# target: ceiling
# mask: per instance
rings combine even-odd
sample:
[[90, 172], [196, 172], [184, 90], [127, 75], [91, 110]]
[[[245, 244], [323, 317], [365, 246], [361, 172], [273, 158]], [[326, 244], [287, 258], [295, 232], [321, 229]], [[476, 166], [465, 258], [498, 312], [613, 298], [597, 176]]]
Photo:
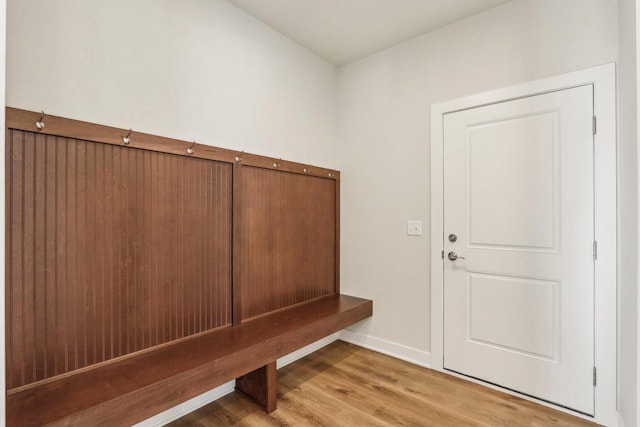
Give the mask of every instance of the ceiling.
[[228, 0], [268, 25], [336, 65], [343, 65], [404, 41], [507, 2], [508, 0]]

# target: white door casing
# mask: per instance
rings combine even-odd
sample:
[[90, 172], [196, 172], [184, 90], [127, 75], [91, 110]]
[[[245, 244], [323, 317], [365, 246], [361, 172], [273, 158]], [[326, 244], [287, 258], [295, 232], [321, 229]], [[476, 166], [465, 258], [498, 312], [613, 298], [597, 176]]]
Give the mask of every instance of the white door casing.
[[[594, 364], [593, 249], [594, 235], [593, 204], [593, 88], [592, 84], [445, 114], [444, 122], [444, 234], [456, 233], [455, 243], [445, 237], [444, 280], [444, 368], [571, 408], [593, 416], [594, 390], [592, 375]], [[447, 254], [454, 250], [462, 259], [449, 260]]]
[[[597, 131], [594, 137], [594, 232], [592, 238], [598, 241], [598, 260], [593, 264], [594, 284], [593, 342], [594, 354], [593, 364], [597, 369], [597, 384], [595, 388], [594, 418], [578, 415], [606, 425], [617, 425], [616, 394], [616, 293], [617, 287], [616, 264], [616, 220], [617, 214], [616, 181], [615, 64], [608, 64], [596, 67], [433, 105], [431, 111], [431, 352], [432, 369], [444, 370], [444, 291], [445, 262], [440, 255], [451, 249], [445, 235], [444, 200], [444, 122], [447, 115], [454, 117], [451, 113], [578, 87], [593, 87], [593, 113], [597, 119]], [[538, 255], [554, 250], [553, 234], [511, 234], [505, 225], [491, 244], [507, 242], [513, 244], [515, 240], [526, 241], [520, 249], [536, 254], [529, 246], [537, 247]], [[554, 281], [539, 277], [531, 277], [525, 274], [525, 280], [536, 279], [529, 286], [532, 298], [548, 301], [555, 291]], [[472, 264], [462, 265], [468, 260], [458, 260], [459, 270], [471, 269], [478, 289], [504, 286], [505, 278], [487, 282], [486, 270], [475, 271]], [[534, 340], [528, 348], [526, 343], [518, 342], [530, 353], [543, 352], [554, 354], [553, 343]], [[481, 229], [473, 233], [475, 250], [479, 252], [483, 240], [487, 240]], [[522, 126], [535, 127], [550, 117], [535, 117]], [[533, 226], [543, 228], [554, 219], [548, 216]], [[507, 280], [523, 280], [517, 273], [504, 274]], [[478, 302], [494, 293], [475, 292]], [[551, 203], [542, 199], [519, 202], [526, 203]], [[461, 256], [469, 249], [454, 249]], [[495, 279], [494, 275], [489, 270], [489, 279]], [[559, 245], [565, 244], [559, 234]], [[547, 185], [544, 181], [530, 184]], [[548, 323], [541, 328], [554, 328]], [[483, 365], [483, 360], [477, 360], [476, 365]], [[488, 333], [476, 328], [478, 334]], [[514, 338], [502, 336], [502, 340]], [[537, 402], [547, 405], [543, 400]]]

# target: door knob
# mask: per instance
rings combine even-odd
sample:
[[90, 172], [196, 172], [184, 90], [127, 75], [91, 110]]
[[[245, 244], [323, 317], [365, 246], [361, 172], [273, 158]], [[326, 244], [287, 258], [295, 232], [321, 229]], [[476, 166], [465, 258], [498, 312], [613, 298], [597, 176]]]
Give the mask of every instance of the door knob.
[[448, 253], [448, 259], [452, 261], [454, 261], [458, 259], [464, 259], [466, 258], [457, 255], [456, 252], [451, 251], [451, 252]]

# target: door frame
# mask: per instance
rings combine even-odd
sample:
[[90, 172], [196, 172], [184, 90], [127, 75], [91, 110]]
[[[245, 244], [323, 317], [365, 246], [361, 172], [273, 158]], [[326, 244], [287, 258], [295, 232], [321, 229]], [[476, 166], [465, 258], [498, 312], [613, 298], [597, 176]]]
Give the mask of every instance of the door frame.
[[[594, 84], [594, 113], [597, 119], [597, 131], [594, 136], [595, 186], [595, 237], [598, 243], [598, 256], [595, 265], [595, 350], [594, 356], [597, 369], [597, 385], [595, 389], [595, 418], [590, 417], [500, 388], [498, 389], [601, 424], [614, 426], [618, 424], [617, 405], [617, 292], [619, 285], [617, 278], [617, 182], [616, 115], [616, 74], [615, 62], [591, 68], [431, 105], [431, 186], [430, 261], [431, 297], [431, 368], [454, 376], [458, 375], [443, 369], [444, 311], [444, 259], [443, 195], [444, 160], [443, 155], [444, 133], [444, 115], [463, 110], [585, 85]], [[471, 381], [488, 384], [460, 376]]]

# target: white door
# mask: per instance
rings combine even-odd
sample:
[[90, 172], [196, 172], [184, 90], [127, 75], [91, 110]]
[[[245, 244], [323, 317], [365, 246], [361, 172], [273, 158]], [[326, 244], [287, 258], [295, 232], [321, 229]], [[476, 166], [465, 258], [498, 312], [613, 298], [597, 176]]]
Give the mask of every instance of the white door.
[[444, 122], [444, 368], [588, 414], [594, 414], [594, 222], [593, 85], [578, 87], [446, 114]]

